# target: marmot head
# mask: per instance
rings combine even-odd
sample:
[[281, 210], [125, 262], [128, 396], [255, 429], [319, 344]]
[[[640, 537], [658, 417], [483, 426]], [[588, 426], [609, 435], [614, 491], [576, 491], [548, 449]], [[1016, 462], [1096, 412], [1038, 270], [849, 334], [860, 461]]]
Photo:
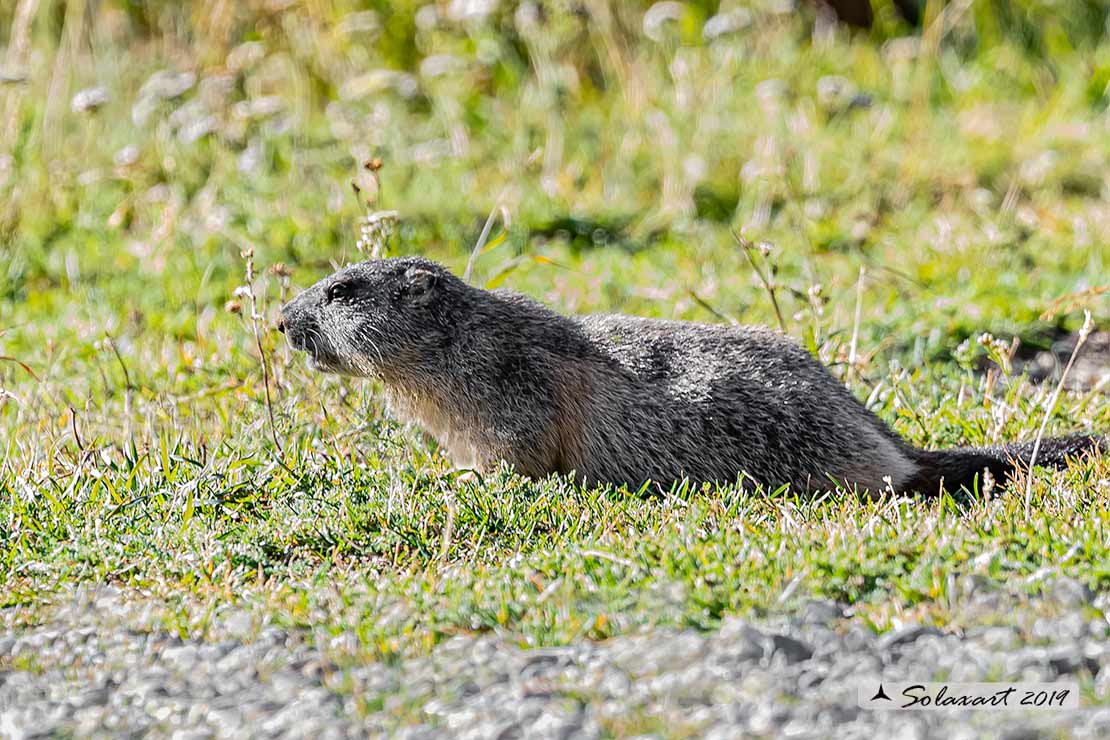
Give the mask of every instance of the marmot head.
[[435, 363], [452, 341], [454, 328], [466, 303], [468, 286], [443, 267], [426, 259], [408, 257], [367, 261], [344, 269], [316, 283], [283, 307], [279, 327], [294, 348], [309, 354], [311, 363], [316, 370], [350, 375], [386, 377], [408, 375], [434, 370]]

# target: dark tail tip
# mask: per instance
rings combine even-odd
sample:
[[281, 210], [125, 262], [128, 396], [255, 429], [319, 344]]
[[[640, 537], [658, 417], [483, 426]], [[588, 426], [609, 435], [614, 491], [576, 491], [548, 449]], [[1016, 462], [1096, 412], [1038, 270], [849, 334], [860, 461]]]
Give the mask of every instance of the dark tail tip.
[[[932, 495], [939, 493], [942, 487], [950, 493], [964, 489], [975, 494], [984, 484], [986, 470], [997, 483], [1005, 484], [1018, 467], [1027, 469], [1030, 465], [1059, 468], [1065, 467], [1068, 461], [1090, 454], [1110, 454], [1110, 439], [1091, 435], [1072, 435], [1068, 436], [1042, 439], [1038, 448], [1035, 441], [981, 448], [966, 448], [939, 450], [919, 450], [916, 457], [919, 467], [917, 475], [903, 486], [903, 490]], [[1037, 446], [1035, 460], [1032, 454]]]

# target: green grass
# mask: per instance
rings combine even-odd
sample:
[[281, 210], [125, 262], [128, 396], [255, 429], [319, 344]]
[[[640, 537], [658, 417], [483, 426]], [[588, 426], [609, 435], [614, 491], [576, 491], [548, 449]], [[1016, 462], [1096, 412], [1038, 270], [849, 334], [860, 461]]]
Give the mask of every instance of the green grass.
[[[378, 15], [383, 31], [343, 31], [352, 3], [296, 5], [281, 16], [243, 9], [227, 20], [211, 9], [102, 2], [93, 25], [61, 32], [61, 4], [35, 18], [25, 85], [0, 87], [0, 204], [0, 355], [0, 426], [0, 618], [11, 624], [39, 621], [76, 585], [112, 582], [167, 606], [167, 622], [196, 635], [232, 606], [265, 621], [355, 635], [370, 656], [422, 652], [451, 634], [495, 630], [528, 645], [595, 639], [659, 624], [712, 629], [726, 615], [789, 611], [810, 595], [842, 600], [879, 629], [910, 619], [959, 626], [952, 595], [962, 575], [982, 574], [1017, 592], [1037, 591], [1044, 572], [1070, 573], [1099, 590], [1110, 588], [1110, 460], [1036, 473], [1027, 510], [1023, 488], [996, 489], [983, 501], [874, 501], [842, 491], [810, 501], [788, 491], [676, 490], [660, 497], [517, 478], [506, 470], [482, 480], [461, 480], [429, 439], [388, 419], [374, 384], [312, 374], [272, 330], [263, 334], [280, 453], [271, 440], [260, 361], [249, 317], [224, 309], [244, 280], [243, 249], [253, 246], [262, 325], [289, 295], [352, 259], [361, 209], [347, 186], [363, 157], [383, 157], [381, 206], [401, 212], [392, 252], [427, 254], [461, 271], [489, 212], [499, 205], [494, 247], [478, 259], [476, 281], [513, 287], [569, 312], [612, 310], [688, 320], [775, 323], [775, 310], [731, 231], [773, 245], [766, 259], [789, 332], [845, 377], [853, 334], [859, 348], [852, 389], [913, 443], [936, 446], [1033, 438], [1047, 412], [1050, 431], [1110, 430], [1106, 395], [1065, 393], [1055, 409], [1044, 408], [1052, 389], [973, 369], [981, 332], [1039, 342], [1055, 327], [1078, 328], [1084, 307], [1106, 326], [1110, 296], [1084, 290], [1110, 282], [1110, 41], [1076, 20], [1095, 6], [1026, 2], [1010, 15], [986, 3], [906, 40], [885, 5], [874, 33], [814, 38], [808, 12], [781, 15], [756, 2], [750, 28], [706, 44], [699, 31], [710, 10], [697, 5], [659, 44], [643, 37], [639, 10], [622, 7], [589, 22], [554, 6], [541, 29], [510, 9], [482, 21], [426, 23], [405, 3]], [[136, 122], [131, 110], [148, 75], [167, 66], [228, 82], [205, 82]], [[107, 87], [109, 102], [95, 113], [72, 113], [71, 92], [94, 83]], [[282, 101], [277, 115], [255, 119], [235, 104], [270, 95]], [[206, 99], [213, 132], [191, 141], [185, 131]], [[1074, 308], [1045, 322], [1039, 318], [1059, 297], [1078, 294]], [[239, 42], [261, 42], [261, 59], [241, 70]], [[0, 39], [12, 35], [12, 10], [1, 10]]]

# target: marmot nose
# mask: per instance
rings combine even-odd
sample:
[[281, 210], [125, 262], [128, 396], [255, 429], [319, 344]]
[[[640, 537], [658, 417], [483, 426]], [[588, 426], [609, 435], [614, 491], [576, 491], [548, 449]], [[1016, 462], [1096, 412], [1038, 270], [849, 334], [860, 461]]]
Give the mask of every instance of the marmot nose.
[[278, 331], [284, 334], [285, 332], [285, 324], [283, 318], [279, 318], [276, 327]]

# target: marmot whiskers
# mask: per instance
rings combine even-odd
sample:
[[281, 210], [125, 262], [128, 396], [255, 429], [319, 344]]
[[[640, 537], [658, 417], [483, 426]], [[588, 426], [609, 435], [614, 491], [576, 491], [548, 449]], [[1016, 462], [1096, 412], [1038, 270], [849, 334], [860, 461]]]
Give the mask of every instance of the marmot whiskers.
[[[293, 347], [308, 353], [316, 370], [381, 379], [395, 414], [421, 425], [447, 449], [457, 465], [488, 471], [504, 460], [528, 476], [574, 473], [581, 482], [637, 485], [649, 480], [669, 486], [675, 480], [734, 482], [741, 476], [772, 488], [786, 483], [805, 492], [836, 487], [936, 493], [942, 484], [950, 490], [970, 488], [986, 469], [999, 481], [1031, 457], [1031, 442], [990, 448], [927, 451], [910, 446], [867, 409], [812, 356], [782, 334], [766, 328], [721, 326], [610, 315], [564, 316], [522, 295], [470, 286], [436, 263], [416, 257], [369, 261], [349, 267], [315, 284], [283, 308], [282, 327]], [[1108, 446], [1097, 436], [1076, 436], [1043, 440], [1035, 462], [1059, 467], [1070, 457]]]

